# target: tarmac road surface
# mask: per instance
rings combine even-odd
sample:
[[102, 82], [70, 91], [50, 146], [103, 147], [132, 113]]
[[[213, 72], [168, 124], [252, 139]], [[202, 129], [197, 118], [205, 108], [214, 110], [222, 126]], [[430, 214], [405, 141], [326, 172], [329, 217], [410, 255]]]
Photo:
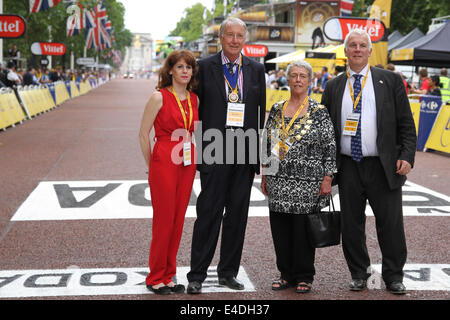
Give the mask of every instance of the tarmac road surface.
[[[138, 132], [144, 107], [155, 87], [155, 78], [148, 80], [116, 79], [92, 91], [34, 119], [0, 133], [0, 299], [86, 299], [185, 300], [195, 302], [206, 300], [236, 300], [241, 303], [250, 300], [448, 300], [450, 296], [450, 158], [437, 152], [417, 153], [415, 166], [404, 189], [404, 218], [408, 249], [408, 259], [405, 268], [405, 283], [409, 292], [403, 296], [395, 296], [386, 291], [379, 275], [381, 258], [376, 235], [374, 218], [368, 209], [367, 226], [367, 241], [373, 269], [369, 289], [360, 293], [350, 292], [347, 288], [350, 277], [340, 246], [318, 249], [316, 255], [316, 275], [312, 292], [305, 295], [296, 294], [293, 289], [277, 292], [271, 290], [271, 281], [278, 277], [268, 219], [266, 200], [259, 188], [259, 176], [255, 179], [239, 279], [247, 286], [244, 291], [234, 292], [218, 285], [215, 270], [218, 260], [218, 248], [202, 294], [193, 296], [185, 294], [162, 297], [152, 294], [145, 288], [144, 280], [148, 270], [148, 255], [151, 236], [152, 216], [147, 185], [146, 169], [138, 141]], [[195, 216], [195, 201], [199, 191], [199, 181], [196, 177], [178, 256], [178, 283], [187, 283], [185, 275], [189, 270], [191, 237]], [[179, 308], [179, 314], [199, 311]]]

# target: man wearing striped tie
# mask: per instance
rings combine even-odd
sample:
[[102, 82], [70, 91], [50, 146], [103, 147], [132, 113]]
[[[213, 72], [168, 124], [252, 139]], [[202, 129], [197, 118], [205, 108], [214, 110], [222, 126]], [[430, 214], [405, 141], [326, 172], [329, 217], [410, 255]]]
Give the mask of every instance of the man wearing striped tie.
[[365, 227], [365, 209], [367, 199], [375, 215], [378, 240], [382, 255], [382, 276], [388, 290], [395, 294], [403, 294], [407, 291], [403, 283], [403, 267], [406, 261], [407, 253], [402, 210], [402, 186], [414, 163], [416, 144], [416, 131], [407, 95], [401, 77], [393, 72], [369, 66], [369, 58], [372, 52], [370, 36], [364, 30], [356, 29], [348, 34], [344, 43], [346, 56], [348, 60], [348, 68], [346, 72], [328, 82], [322, 97], [322, 102], [328, 109], [333, 123], [336, 136], [338, 173], [334, 179], [339, 187], [339, 193], [342, 215], [342, 241], [344, 253], [352, 279], [349, 288], [353, 291], [361, 291], [365, 289], [370, 275], [370, 262], [366, 244]]

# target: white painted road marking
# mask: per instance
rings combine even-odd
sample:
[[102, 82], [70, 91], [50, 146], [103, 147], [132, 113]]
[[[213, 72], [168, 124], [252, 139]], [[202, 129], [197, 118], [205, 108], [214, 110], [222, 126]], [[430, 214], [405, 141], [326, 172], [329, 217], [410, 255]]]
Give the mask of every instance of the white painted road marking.
[[[407, 290], [427, 290], [446, 291], [450, 291], [450, 264], [406, 264], [404, 268], [403, 267], [404, 275], [403, 282]], [[372, 265], [376, 272], [381, 273], [381, 264]]]
[[[124, 181], [45, 181], [40, 183], [19, 208], [11, 220], [16, 221], [51, 220], [117, 219], [145, 219], [152, 218], [152, 208], [150, 202], [150, 194], [147, 180], [126, 180]], [[413, 183], [407, 182], [403, 189], [403, 208], [404, 216], [450, 216], [450, 197]], [[266, 197], [262, 193], [260, 189], [260, 179], [255, 179], [252, 191], [249, 212], [249, 217], [267, 217], [269, 213]], [[196, 217], [196, 210], [195, 206], [197, 197], [200, 192], [200, 181], [196, 179], [193, 186], [190, 203], [185, 217], [190, 218]], [[335, 208], [339, 211], [339, 195], [335, 194], [334, 198]], [[371, 208], [367, 204], [366, 215], [373, 216]]]
[[[67, 269], [49, 270], [8, 270], [0, 271], [0, 298], [56, 297], [61, 296], [86, 296], [152, 294], [145, 286], [145, 278], [148, 272], [148, 268], [117, 268], [81, 269], [72, 267]], [[403, 282], [409, 291], [450, 291], [450, 264], [406, 264], [404, 268], [405, 275]], [[245, 292], [256, 292], [255, 288], [242, 265], [237, 278], [245, 285], [245, 290], [237, 291], [218, 285], [216, 267], [209, 267], [208, 276], [202, 287], [202, 293], [218, 293], [231, 292], [237, 294]], [[186, 275], [190, 267], [177, 267], [177, 273], [178, 283], [187, 285]], [[378, 274], [377, 285], [369, 287], [374, 290], [381, 289], [381, 279]], [[382, 265], [376, 264], [371, 266], [379, 274]]]
[[[153, 294], [145, 287], [145, 279], [148, 272], [148, 268], [115, 268], [89, 269], [69, 268], [71, 269], [47, 270], [12, 270], [0, 271], [0, 298], [52, 297], [61, 296], [93, 296], [110, 295]], [[250, 292], [254, 292], [255, 288], [243, 267], [241, 265], [237, 279], [246, 286], [244, 290], [237, 291], [218, 284], [216, 267], [210, 267], [208, 270], [208, 276], [203, 284], [202, 289], [202, 293], [218, 293], [231, 292], [235, 293]], [[177, 283], [187, 285], [187, 280], [186, 275], [190, 268], [188, 267], [177, 267]]]

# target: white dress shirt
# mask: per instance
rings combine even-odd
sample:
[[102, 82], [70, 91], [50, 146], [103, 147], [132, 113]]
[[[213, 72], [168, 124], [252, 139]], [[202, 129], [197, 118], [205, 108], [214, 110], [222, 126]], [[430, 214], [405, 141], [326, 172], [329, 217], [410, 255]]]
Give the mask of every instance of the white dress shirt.
[[[362, 91], [361, 119], [361, 133], [362, 151], [363, 157], [374, 156], [378, 156], [378, 152], [376, 143], [377, 135], [377, 120], [375, 96], [372, 78], [370, 70], [367, 65], [360, 73], [362, 76], [360, 81], [362, 86], [366, 73], [368, 72], [367, 80]], [[341, 132], [343, 132], [345, 122], [349, 114], [353, 112], [353, 102], [350, 95], [349, 82], [353, 90], [353, 84], [355, 80], [353, 76], [355, 72], [349, 68], [350, 80], [347, 80], [342, 102], [341, 119]], [[346, 136], [341, 133], [341, 154], [351, 156], [351, 136]]]

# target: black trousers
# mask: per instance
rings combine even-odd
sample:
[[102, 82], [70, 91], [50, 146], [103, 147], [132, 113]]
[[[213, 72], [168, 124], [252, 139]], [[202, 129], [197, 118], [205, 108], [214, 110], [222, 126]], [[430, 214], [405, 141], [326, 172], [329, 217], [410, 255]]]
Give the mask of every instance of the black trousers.
[[407, 252], [403, 221], [402, 202], [402, 193], [401, 188], [390, 190], [382, 165], [378, 157], [370, 157], [364, 158], [358, 163], [347, 156], [341, 156], [342, 159], [338, 178], [339, 192], [342, 216], [342, 242], [344, 254], [353, 279], [366, 279], [370, 276], [368, 268], [370, 264], [366, 243], [365, 226], [366, 218], [365, 213], [366, 201], [368, 200], [375, 216], [378, 241], [382, 255], [382, 276], [385, 283], [403, 280], [403, 268], [406, 262]]
[[197, 200], [197, 218], [194, 225], [191, 252], [191, 270], [187, 275], [188, 281], [205, 281], [207, 274], [207, 270], [213, 258], [217, 244], [221, 225], [222, 229], [220, 258], [217, 269], [218, 277], [237, 277], [242, 253], [250, 201], [250, 195], [255, 173], [254, 168], [250, 165], [214, 165], [211, 171], [204, 173], [200, 173], [201, 191]]
[[306, 215], [300, 214], [279, 213], [270, 211], [270, 223], [276, 256], [276, 261], [277, 267], [281, 274], [281, 278], [293, 284], [304, 282], [312, 283], [314, 278], [315, 272], [314, 262], [315, 258], [315, 249], [311, 244], [307, 234], [306, 223]]

